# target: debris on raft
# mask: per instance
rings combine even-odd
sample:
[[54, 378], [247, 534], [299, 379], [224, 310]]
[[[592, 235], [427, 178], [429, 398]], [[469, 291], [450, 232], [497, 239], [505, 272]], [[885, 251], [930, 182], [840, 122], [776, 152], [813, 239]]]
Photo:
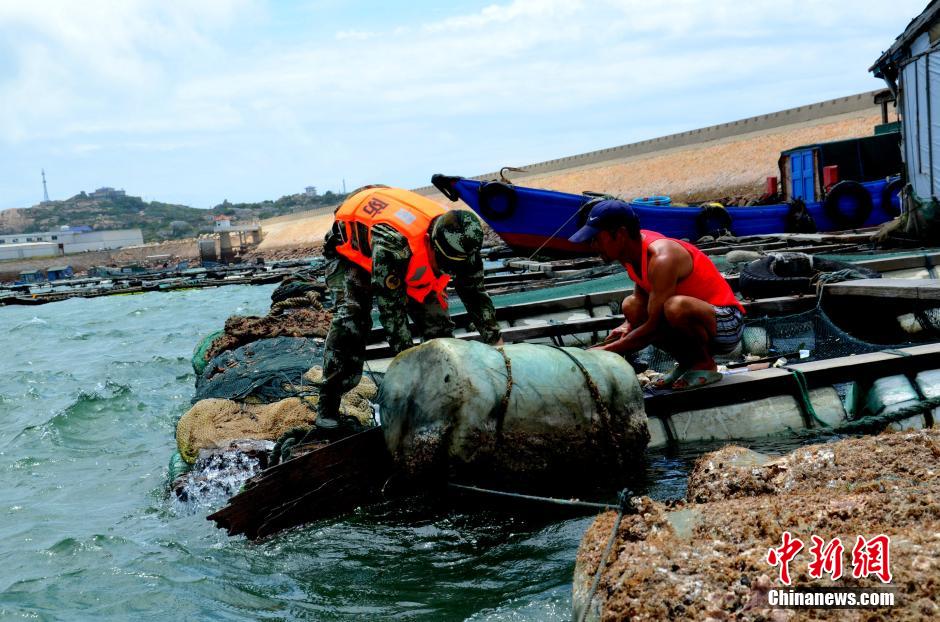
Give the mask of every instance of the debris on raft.
[[314, 337], [325, 338], [332, 320], [332, 312], [309, 307], [307, 308], [292, 308], [289, 313], [271, 313], [263, 317], [253, 316], [232, 316], [225, 321], [224, 335], [217, 336], [206, 353], [207, 361], [226, 351], [234, 350], [243, 345], [263, 339], [279, 337]]
[[[190, 463], [194, 462], [201, 451], [221, 448], [238, 439], [249, 439], [275, 441], [284, 433], [295, 427], [310, 427], [315, 423], [319, 394], [309, 394], [302, 397], [289, 397], [267, 404], [254, 404], [228, 399], [209, 398], [200, 400], [178, 420], [176, 433], [178, 450], [183, 459]], [[341, 410], [344, 415], [354, 418], [359, 425], [367, 426], [372, 424], [373, 414], [371, 402], [375, 397], [377, 390], [375, 383], [368, 377], [363, 377], [358, 385], [342, 397]], [[283, 386], [283, 391], [288, 392], [318, 386], [322, 379], [322, 367], [313, 367], [304, 375], [305, 387]]]
[[[845, 619], [847, 614], [874, 616], [889, 614], [892, 619], [936, 619], [940, 612], [940, 445], [940, 429], [898, 432], [804, 447], [775, 460], [735, 446], [702, 456], [690, 477], [688, 500], [672, 507], [644, 498], [637, 500], [639, 512], [625, 517], [594, 598], [588, 604], [590, 586], [616, 517], [611, 511], [599, 516], [584, 535], [577, 558], [574, 582], [574, 602], [576, 617], [589, 605], [588, 619], [703, 619], [772, 620]], [[890, 535], [890, 568], [898, 605], [890, 610], [771, 609], [768, 602], [768, 589], [785, 587], [766, 560], [768, 549], [779, 546], [784, 530], [806, 542], [806, 550], [789, 564], [793, 587], [885, 587], [876, 577], [852, 579], [851, 552], [858, 536]], [[810, 578], [808, 570], [812, 534], [828, 542], [839, 536], [845, 545], [844, 566], [849, 570], [837, 581]]]

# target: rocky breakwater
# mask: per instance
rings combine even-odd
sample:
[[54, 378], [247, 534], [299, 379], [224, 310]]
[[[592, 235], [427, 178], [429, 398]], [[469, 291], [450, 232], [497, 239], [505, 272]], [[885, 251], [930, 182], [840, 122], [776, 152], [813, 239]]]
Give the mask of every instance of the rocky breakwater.
[[[599, 515], [584, 536], [578, 554], [574, 580], [574, 607], [578, 620], [587, 607], [586, 620], [654, 619], [745, 620], [876, 619], [926, 620], [940, 618], [940, 429], [891, 433], [804, 447], [784, 456], [772, 459], [740, 447], [728, 447], [700, 458], [690, 478], [687, 501], [666, 505], [645, 498], [635, 499], [636, 514], [624, 516], [593, 599], [589, 590], [616, 519], [612, 512]], [[770, 589], [834, 588], [890, 588], [897, 601], [891, 609], [794, 609], [770, 607]], [[811, 566], [817, 557], [830, 560], [831, 566]], [[841, 577], [835, 579], [836, 559], [841, 566]], [[879, 560], [880, 544], [889, 558]], [[782, 581], [785, 566], [791, 584]]]

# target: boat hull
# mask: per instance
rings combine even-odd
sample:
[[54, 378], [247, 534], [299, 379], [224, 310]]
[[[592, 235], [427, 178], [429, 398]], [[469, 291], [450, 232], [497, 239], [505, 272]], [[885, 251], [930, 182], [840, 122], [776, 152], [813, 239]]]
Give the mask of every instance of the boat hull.
[[[584, 215], [578, 215], [579, 209], [594, 197], [519, 186], [505, 186], [513, 194], [510, 199], [505, 194], [490, 198], [486, 204], [481, 205], [481, 189], [486, 182], [458, 177], [440, 177], [448, 183], [445, 194], [453, 200], [461, 200], [481, 217], [513, 250], [525, 255], [536, 252], [551, 255], [572, 256], [593, 254], [589, 247], [568, 242], [568, 238], [576, 232]], [[694, 240], [701, 237], [699, 222], [702, 209], [698, 207], [661, 207], [631, 203], [640, 219], [641, 226], [672, 238]], [[764, 206], [724, 208], [731, 220], [731, 233], [737, 236], [762, 235], [788, 232], [787, 219], [793, 206], [783, 203]], [[887, 180], [861, 183], [871, 196], [872, 210], [854, 228], [875, 226], [892, 219], [898, 212], [897, 196], [892, 199], [892, 205], [882, 205]], [[832, 219], [821, 202], [812, 202], [805, 205], [820, 232], [844, 230], [848, 228]]]

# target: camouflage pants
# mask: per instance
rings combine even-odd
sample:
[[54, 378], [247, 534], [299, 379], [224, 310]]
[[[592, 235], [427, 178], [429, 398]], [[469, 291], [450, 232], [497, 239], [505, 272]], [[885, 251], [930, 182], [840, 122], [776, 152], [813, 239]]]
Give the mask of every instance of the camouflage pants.
[[[339, 258], [332, 267], [328, 269], [326, 281], [334, 296], [336, 304], [332, 323], [326, 338], [323, 363], [324, 370], [323, 381], [320, 389], [319, 410], [320, 416], [335, 418], [338, 414], [341, 397], [360, 383], [363, 370], [366, 347], [373, 323], [372, 315], [373, 299], [370, 273], [355, 264]], [[441, 337], [453, 337], [454, 324], [447, 310], [440, 306], [435, 296], [430, 295], [425, 303], [419, 303], [411, 297], [407, 297], [407, 313], [415, 325], [415, 332], [425, 340]]]

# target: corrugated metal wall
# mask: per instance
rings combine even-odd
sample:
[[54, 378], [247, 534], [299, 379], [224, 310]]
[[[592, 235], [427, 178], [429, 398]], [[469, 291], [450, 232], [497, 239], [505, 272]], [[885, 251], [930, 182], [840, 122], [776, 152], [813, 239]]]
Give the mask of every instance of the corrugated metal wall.
[[940, 52], [940, 48], [931, 48], [928, 34], [924, 33], [911, 44], [912, 59], [902, 68], [900, 80], [903, 140], [904, 144], [904, 157], [911, 183], [916, 194], [923, 198], [940, 197]]

